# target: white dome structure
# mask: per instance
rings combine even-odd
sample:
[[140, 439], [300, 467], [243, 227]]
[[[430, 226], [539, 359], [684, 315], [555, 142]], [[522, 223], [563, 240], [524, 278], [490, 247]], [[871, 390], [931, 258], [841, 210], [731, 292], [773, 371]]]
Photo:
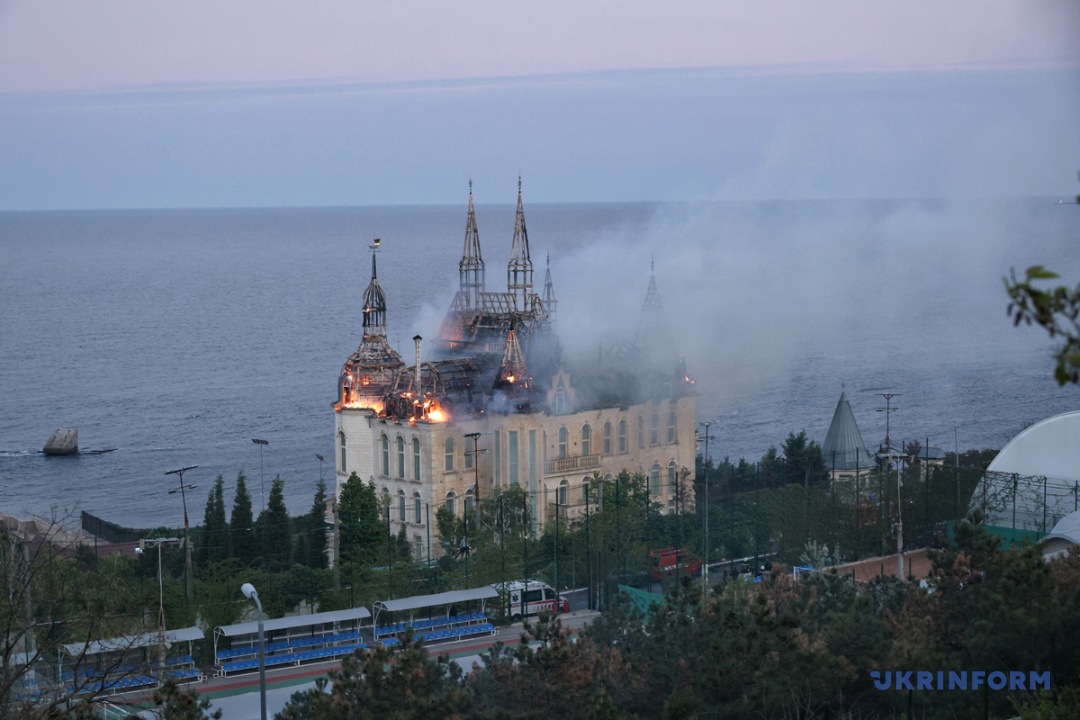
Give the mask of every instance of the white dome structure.
[[1043, 420], [1023, 430], [1006, 445], [991, 463], [972, 498], [971, 507], [984, 509], [987, 525], [1045, 535], [1066, 516], [1076, 511], [1080, 505], [1080, 411], [1072, 411]]
[[1051, 558], [1065, 553], [1071, 548], [1080, 544], [1080, 510], [1068, 515], [1059, 521], [1045, 540], [1043, 547], [1044, 556]]

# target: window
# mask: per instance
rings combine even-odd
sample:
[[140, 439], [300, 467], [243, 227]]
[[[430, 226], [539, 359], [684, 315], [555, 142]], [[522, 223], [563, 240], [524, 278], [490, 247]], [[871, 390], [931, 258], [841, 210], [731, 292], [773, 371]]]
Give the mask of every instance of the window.
[[669, 492], [674, 492], [674, 489], [676, 481], [676, 464], [674, 460], [671, 460], [668, 465], [668, 484]]
[[558, 458], [563, 459], [567, 457], [567, 450], [568, 432], [565, 427], [560, 427], [558, 433]]
[[659, 444], [659, 434], [658, 430], [659, 426], [659, 417], [658, 413], [653, 413], [650, 420], [650, 445], [654, 446]]
[[519, 484], [519, 460], [518, 431], [508, 431], [508, 452], [509, 474], [509, 482], [513, 484]]
[[581, 428], [581, 455], [586, 456], [590, 454], [591, 444], [591, 427], [587, 424]]
[[381, 458], [381, 474], [385, 476], [389, 476], [389, 444], [387, 436], [384, 434], [380, 436]]
[[413, 479], [419, 481], [421, 478], [421, 465], [420, 442], [418, 438], [413, 438], [412, 442], [413, 458]]
[[627, 424], [625, 420], [620, 420], [618, 427], [618, 453], [625, 453], [628, 451], [627, 446]]
[[445, 442], [444, 448], [445, 456], [445, 466], [444, 464], [445, 471], [449, 472], [454, 470], [454, 441], [452, 438], [448, 438]]
[[568, 481], [564, 478], [560, 483], [557, 495], [557, 503], [561, 505], [567, 505], [568, 485]]
[[667, 443], [672, 444], [676, 442], [676, 430], [677, 418], [675, 412], [669, 412], [667, 424]]
[[657, 495], [660, 493], [660, 466], [658, 463], [654, 463], [650, 471], [650, 494]]
[[456, 497], [455, 492], [451, 491], [446, 494], [445, 506], [451, 516], [456, 516]]
[[603, 429], [603, 454], [610, 455], [612, 451], [612, 427], [610, 422], [605, 422]]
[[339, 432], [340, 446], [340, 464], [342, 473], [347, 472], [346, 453], [346, 438], [344, 432]]
[[564, 388], [561, 384], [556, 388], [554, 414], [564, 414], [566, 411], [566, 393]]
[[537, 589], [535, 590], [527, 590], [524, 594], [523, 603], [535, 603], [543, 600], [543, 589]]
[[405, 451], [405, 439], [399, 436], [396, 440], [397, 452], [397, 477], [401, 478], [405, 478], [405, 468], [406, 464]]
[[414, 522], [419, 525], [423, 523], [423, 518], [421, 497], [418, 491], [413, 495], [414, 513]]
[[407, 517], [406, 498], [404, 491], [399, 490], [398, 495], [398, 502], [399, 520], [402, 522], [406, 522]]

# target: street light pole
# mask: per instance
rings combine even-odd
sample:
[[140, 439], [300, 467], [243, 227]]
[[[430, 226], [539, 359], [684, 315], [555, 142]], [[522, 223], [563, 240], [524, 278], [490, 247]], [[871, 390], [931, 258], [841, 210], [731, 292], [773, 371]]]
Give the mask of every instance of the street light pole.
[[474, 496], [475, 503], [476, 527], [479, 528], [480, 524], [480, 488], [478, 476], [479, 464], [479, 455], [487, 453], [487, 449], [481, 451], [478, 448], [478, 439], [483, 433], [478, 432], [466, 433], [465, 437], [472, 439], [474, 444], [474, 448], [471, 454], [466, 450], [466, 455], [471, 455], [474, 466], [475, 491]]
[[139, 547], [135, 549], [138, 554], [142, 553], [147, 545], [156, 546], [158, 558], [159, 602], [158, 634], [159, 654], [159, 671], [163, 674], [159, 679], [159, 685], [163, 678], [165, 655], [165, 637], [166, 627], [163, 600], [163, 580], [161, 546], [168, 543], [179, 543], [180, 539], [159, 537], [151, 540], [140, 540]]
[[183, 478], [183, 473], [189, 470], [197, 468], [199, 465], [193, 465], [166, 472], [165, 475], [178, 474], [180, 483], [179, 487], [168, 490], [169, 494], [175, 494], [178, 489], [181, 493], [184, 513], [184, 520], [185, 532], [184, 536], [185, 554], [185, 561], [186, 599], [190, 602], [192, 594], [190, 528], [188, 513], [186, 507], [186, 489], [195, 489], [197, 486], [193, 484], [189, 485], [185, 485]]
[[[252, 443], [259, 445], [260, 455], [260, 488], [261, 494], [262, 510], [265, 510], [265, 494], [263, 470], [263, 448], [269, 444], [267, 440], [252, 438]], [[320, 475], [321, 473], [321, 465], [320, 467]]]
[[241, 589], [246, 598], [254, 601], [259, 612], [258, 623], [258, 639], [259, 647], [258, 651], [260, 683], [260, 714], [261, 720], [266, 720], [267, 715], [266, 706], [265, 656], [264, 637], [264, 623], [262, 606], [257, 591], [251, 583], [244, 583]]

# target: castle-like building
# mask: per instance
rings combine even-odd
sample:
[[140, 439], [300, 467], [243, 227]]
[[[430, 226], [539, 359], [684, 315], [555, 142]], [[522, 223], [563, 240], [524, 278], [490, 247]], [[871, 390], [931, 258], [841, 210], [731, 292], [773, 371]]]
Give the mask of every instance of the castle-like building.
[[[667, 353], [655, 279], [650, 279], [636, 341], [601, 349], [593, 366], [572, 370], [564, 364], [554, 322], [557, 303], [548, 267], [542, 296], [534, 291], [532, 264], [519, 181], [516, 217], [505, 292], [488, 291], [470, 183], [465, 242], [459, 269], [459, 289], [433, 343], [415, 336], [415, 360], [408, 364], [387, 341], [385, 294], [378, 281], [375, 256], [372, 252], [371, 280], [363, 296], [363, 341], [342, 367], [334, 406], [337, 492], [353, 472], [374, 483], [389, 505], [390, 530], [397, 535], [403, 527], [419, 558], [442, 551], [434, 526], [436, 509], [445, 507], [458, 517], [508, 484], [520, 484], [526, 489], [536, 529], [555, 517], [557, 503], [560, 522], [578, 523], [586, 510], [585, 494], [595, 473], [610, 480], [623, 469], [645, 475], [654, 500], [671, 507], [677, 481], [685, 492], [692, 487], [696, 450], [694, 393], [683, 361]], [[421, 358], [431, 346], [434, 360]]]

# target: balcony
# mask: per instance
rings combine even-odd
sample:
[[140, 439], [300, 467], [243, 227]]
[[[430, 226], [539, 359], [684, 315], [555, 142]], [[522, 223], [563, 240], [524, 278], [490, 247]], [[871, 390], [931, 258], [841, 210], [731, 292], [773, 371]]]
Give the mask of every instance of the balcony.
[[582, 470], [587, 470], [599, 467], [601, 463], [601, 454], [591, 454], [587, 455], [545, 461], [544, 471], [546, 475], [550, 475], [566, 473]]

